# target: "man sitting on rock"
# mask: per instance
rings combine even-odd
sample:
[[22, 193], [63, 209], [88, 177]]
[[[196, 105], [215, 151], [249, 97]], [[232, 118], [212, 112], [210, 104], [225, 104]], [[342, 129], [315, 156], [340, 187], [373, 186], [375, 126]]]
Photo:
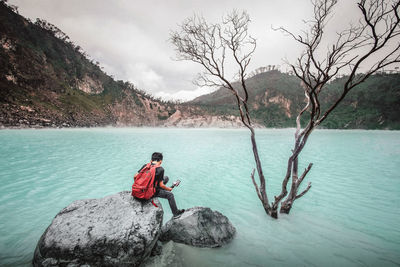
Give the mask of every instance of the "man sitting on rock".
[[[154, 196], [155, 197], [163, 198], [168, 200], [174, 218], [178, 217], [186, 210], [182, 209], [178, 210], [174, 197], [174, 194], [170, 191], [172, 191], [173, 187], [167, 187], [166, 185], [169, 180], [168, 176], [164, 176], [164, 169], [161, 165], [163, 160], [163, 154], [155, 151], [152, 155], [151, 160], [152, 161], [151, 165], [155, 165], [156, 169], [154, 182], [156, 188], [156, 192]], [[146, 165], [146, 164], [135, 174], [135, 178]]]

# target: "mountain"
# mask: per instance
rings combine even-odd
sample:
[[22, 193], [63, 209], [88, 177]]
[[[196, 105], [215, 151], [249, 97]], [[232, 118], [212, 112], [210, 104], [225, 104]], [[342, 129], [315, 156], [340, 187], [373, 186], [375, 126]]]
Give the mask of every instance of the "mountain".
[[36, 128], [45, 127], [74, 127], [113, 126], [182, 126], [186, 127], [209, 126], [229, 126], [236, 127], [240, 125], [236, 118], [227, 120], [220, 116], [209, 116], [199, 108], [163, 101], [155, 98], [138, 89], [131, 83], [115, 80], [100, 69], [99, 63], [95, 63], [57, 27], [43, 20], [38, 19], [35, 23], [19, 15], [13, 7], [7, 5], [4, 1], [0, 1], [0, 127], [32, 127]]
[[[343, 101], [320, 127], [327, 128], [342, 128], [383, 129], [400, 129], [400, 78], [400, 74], [380, 73], [372, 76], [349, 93]], [[297, 114], [304, 105], [305, 98], [298, 78], [292, 75], [282, 73], [277, 70], [273, 70], [258, 74], [246, 80], [249, 93], [249, 99], [251, 118], [267, 127], [294, 127]], [[189, 102], [188, 104], [196, 105], [213, 114], [223, 113], [227, 114], [238, 115], [234, 98], [228, 89], [221, 88], [210, 94], [201, 96]], [[340, 95], [340, 90], [345, 81], [345, 76], [331, 82], [327, 87], [325, 93], [321, 95], [321, 107], [325, 107]], [[233, 86], [240, 86], [236, 82]]]
[[89, 60], [79, 47], [70, 42], [68, 37], [56, 27], [42, 20], [33, 23], [19, 15], [3, 2], [0, 2], [0, 89], [0, 122], [5, 126], [90, 126], [130, 124], [135, 125], [155, 125], [175, 112], [173, 104], [156, 100], [138, 90], [131, 84], [115, 80], [101, 70], [99, 66]]
[[[177, 127], [242, 127], [233, 96], [226, 89], [220, 89], [208, 95], [201, 96], [192, 101], [179, 104], [156, 99], [128, 82], [115, 80], [101, 69], [98, 62], [93, 62], [78, 45], [74, 44], [65, 33], [55, 26], [43, 20], [37, 19], [35, 23], [19, 15], [16, 9], [0, 0], [0, 128], [9, 127], [23, 128], [28, 127], [84, 127], [107, 126], [154, 126]], [[398, 107], [400, 103], [400, 74], [389, 74], [381, 73], [373, 76], [350, 93], [321, 127], [330, 128], [400, 129], [400, 116]], [[252, 117], [258, 127], [295, 127], [295, 116], [304, 104], [304, 96], [298, 79], [291, 75], [272, 70], [255, 75], [247, 80], [250, 96], [249, 102]], [[344, 78], [332, 81], [322, 98], [322, 105], [326, 105], [338, 93]]]

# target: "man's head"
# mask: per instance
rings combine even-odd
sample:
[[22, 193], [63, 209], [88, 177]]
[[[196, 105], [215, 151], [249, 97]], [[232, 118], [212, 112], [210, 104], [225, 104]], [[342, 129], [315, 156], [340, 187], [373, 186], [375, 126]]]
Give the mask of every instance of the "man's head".
[[162, 153], [158, 152], [154, 152], [152, 155], [151, 160], [154, 161], [159, 162], [163, 160], [163, 156]]

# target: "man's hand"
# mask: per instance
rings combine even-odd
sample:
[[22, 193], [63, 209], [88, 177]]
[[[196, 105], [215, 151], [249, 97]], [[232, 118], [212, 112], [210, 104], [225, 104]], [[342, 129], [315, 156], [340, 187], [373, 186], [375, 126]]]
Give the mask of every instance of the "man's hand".
[[172, 191], [172, 188], [168, 187], [165, 185], [164, 185], [163, 181], [160, 181], [159, 185], [160, 187], [161, 188], [168, 191]]

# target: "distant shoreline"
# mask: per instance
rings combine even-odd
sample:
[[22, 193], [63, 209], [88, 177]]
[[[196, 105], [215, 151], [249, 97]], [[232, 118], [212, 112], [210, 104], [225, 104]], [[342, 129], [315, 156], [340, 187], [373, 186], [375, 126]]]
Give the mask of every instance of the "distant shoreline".
[[[249, 130], [245, 126], [241, 127], [187, 127], [155, 126], [106, 126], [84, 127], [21, 127], [17, 126], [9, 127], [0, 126], [0, 131], [3, 130], [66, 130], [95, 129], [178, 129], [205, 130], [209, 129], [220, 130]], [[400, 131], [400, 130], [396, 129], [376, 129], [354, 128], [325, 128], [321, 127], [316, 129], [317, 131], [324, 130], [330, 130], [328, 131], [337, 130], [350, 131], [354, 130], [365, 131]], [[295, 131], [295, 127], [274, 128], [262, 127], [257, 127], [256, 130], [291, 130]]]

